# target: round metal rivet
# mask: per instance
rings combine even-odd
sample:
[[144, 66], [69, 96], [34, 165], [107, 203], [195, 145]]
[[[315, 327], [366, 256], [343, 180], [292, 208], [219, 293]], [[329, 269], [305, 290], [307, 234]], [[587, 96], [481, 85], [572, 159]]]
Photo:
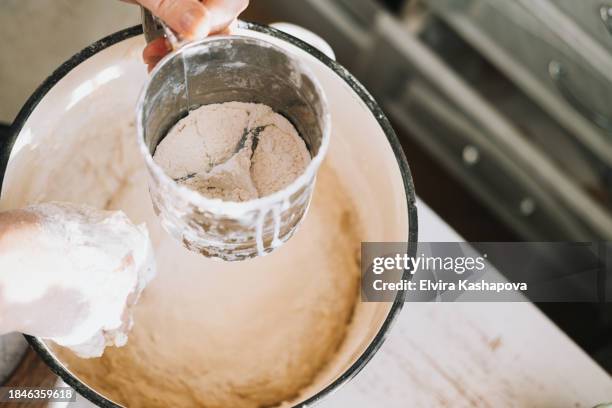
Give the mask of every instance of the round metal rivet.
[[529, 198], [524, 198], [520, 203], [519, 207], [521, 212], [524, 216], [528, 216], [534, 213], [535, 209], [536, 209], [536, 205], [533, 199]]
[[471, 145], [469, 145], [464, 147], [462, 154], [463, 159], [464, 163], [471, 166], [476, 164], [479, 160], [480, 156], [479, 150], [475, 147]]

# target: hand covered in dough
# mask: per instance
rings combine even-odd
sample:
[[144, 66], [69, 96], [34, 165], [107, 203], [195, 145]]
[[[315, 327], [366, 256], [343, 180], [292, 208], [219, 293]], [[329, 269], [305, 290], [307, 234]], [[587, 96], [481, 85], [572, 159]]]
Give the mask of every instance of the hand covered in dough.
[[110, 212], [64, 203], [50, 203], [31, 206], [24, 209], [0, 213], [0, 334], [17, 331], [51, 340], [72, 350], [82, 357], [101, 356], [106, 346], [123, 346], [127, 340], [127, 334], [132, 325], [131, 309], [146, 285], [156, 273], [152, 248], [145, 226], [136, 226], [121, 212]]
[[[137, 3], [148, 9], [167, 24], [183, 38], [188, 40], [203, 38], [209, 35], [227, 33], [231, 25], [248, 6], [250, 0], [127, 0], [128, 2]], [[143, 58], [150, 70], [170, 51], [170, 47], [164, 38], [160, 38], [147, 45], [143, 52]]]

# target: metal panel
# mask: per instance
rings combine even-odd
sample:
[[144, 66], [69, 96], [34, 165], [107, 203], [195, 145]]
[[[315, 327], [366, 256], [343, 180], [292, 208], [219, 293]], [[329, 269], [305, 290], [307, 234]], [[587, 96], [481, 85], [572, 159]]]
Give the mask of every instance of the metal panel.
[[486, 0], [465, 0], [459, 3], [454, 0], [427, 0], [429, 4], [465, 38], [483, 53], [503, 71], [553, 115], [602, 161], [612, 166], [612, 105], [608, 102], [612, 91], [612, 57], [603, 51], [571, 22], [561, 25], [556, 23], [569, 21], [557, 10], [549, 7], [545, 1], [520, 0], [512, 1]]
[[[380, 14], [377, 26], [378, 35], [368, 59], [384, 63], [372, 64], [364, 79], [396, 122], [407, 127], [422, 144], [511, 225], [532, 239], [565, 239], [584, 240], [612, 237], [612, 219], [609, 213], [583, 191], [515, 126], [484, 100], [452, 71], [429, 49], [416, 38], [389, 18]], [[386, 67], [381, 76], [379, 66]]]
[[608, 0], [549, 0], [567, 15], [574, 20], [590, 35], [602, 45], [612, 51], [612, 1]]

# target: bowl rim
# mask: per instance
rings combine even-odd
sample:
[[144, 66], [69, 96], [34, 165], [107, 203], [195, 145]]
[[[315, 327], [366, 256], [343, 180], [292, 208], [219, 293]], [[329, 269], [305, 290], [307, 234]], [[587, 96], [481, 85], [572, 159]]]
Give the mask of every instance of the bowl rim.
[[[415, 190], [410, 168], [398, 138], [388, 119], [372, 96], [358, 80], [343, 66], [314, 47], [291, 35], [274, 28], [256, 23], [240, 21], [240, 27], [281, 39], [307, 52], [324, 64], [348, 84], [353, 91], [358, 95], [372, 113], [384, 132], [396, 158], [401, 174], [406, 196], [408, 216], [408, 254], [415, 257], [418, 232], [418, 221]], [[0, 194], [11, 151], [19, 134], [33, 111], [48, 92], [73, 69], [86, 60], [105, 49], [124, 40], [143, 34], [142, 25], [136, 25], [111, 34], [95, 42], [74, 55], [53, 72], [34, 92], [26, 102], [14, 120], [9, 135], [4, 141], [0, 139]], [[305, 407], [315, 404], [347, 382], [360, 372], [382, 345], [393, 323], [401, 310], [406, 295], [405, 291], [400, 291], [393, 302], [385, 320], [371, 342], [354, 363], [332, 382], [314, 395], [294, 406]], [[86, 399], [101, 407], [108, 408], [123, 408], [122, 406], [106, 398], [80, 380], [68, 371], [60, 361], [56, 359], [42, 340], [34, 336], [24, 335], [29, 344], [51, 370]], [[404, 279], [410, 279], [411, 275], [405, 270]]]

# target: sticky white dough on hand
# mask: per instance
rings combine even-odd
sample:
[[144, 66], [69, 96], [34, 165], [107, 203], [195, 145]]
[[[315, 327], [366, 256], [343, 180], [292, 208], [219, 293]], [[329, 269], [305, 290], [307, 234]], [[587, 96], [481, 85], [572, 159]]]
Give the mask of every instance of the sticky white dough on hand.
[[132, 326], [132, 309], [142, 291], [156, 273], [152, 247], [146, 227], [134, 225], [123, 212], [109, 212], [78, 205], [62, 203], [51, 203], [31, 206], [24, 209], [0, 213], [0, 333], [17, 331], [47, 339], [71, 349], [81, 357], [100, 357], [106, 346], [122, 346], [126, 344], [128, 333]]

